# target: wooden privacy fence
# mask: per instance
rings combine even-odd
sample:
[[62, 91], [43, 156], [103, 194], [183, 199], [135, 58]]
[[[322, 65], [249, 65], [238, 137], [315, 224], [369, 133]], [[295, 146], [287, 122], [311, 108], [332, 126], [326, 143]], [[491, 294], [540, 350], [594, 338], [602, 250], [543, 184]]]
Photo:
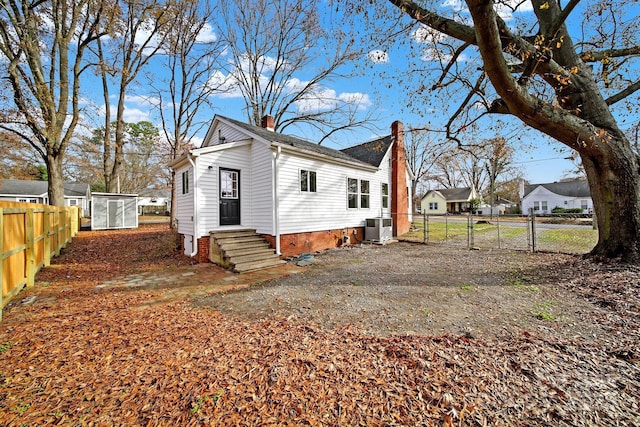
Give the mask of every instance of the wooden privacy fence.
[[35, 275], [42, 267], [50, 264], [51, 257], [59, 255], [61, 251], [78, 231], [80, 226], [80, 208], [75, 206], [69, 207], [58, 207], [36, 204], [0, 201], [0, 252], [1, 256], [0, 269], [0, 275], [2, 279], [2, 288], [0, 296], [0, 319], [1, 311], [16, 294], [26, 286], [30, 287], [34, 285]]

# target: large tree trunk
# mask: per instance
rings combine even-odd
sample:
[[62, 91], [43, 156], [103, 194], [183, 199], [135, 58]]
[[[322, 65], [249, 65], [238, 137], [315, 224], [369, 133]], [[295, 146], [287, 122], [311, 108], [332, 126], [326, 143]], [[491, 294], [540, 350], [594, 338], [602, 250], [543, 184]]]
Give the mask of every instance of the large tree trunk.
[[640, 176], [639, 163], [637, 157], [626, 140], [619, 141], [611, 140], [605, 149], [597, 153], [581, 153], [582, 161], [586, 171], [588, 179], [599, 231], [599, 241], [590, 254], [602, 259], [617, 258], [634, 263], [640, 261]]
[[48, 184], [49, 204], [55, 206], [64, 206], [64, 181], [62, 163], [62, 156], [54, 157], [50, 152], [47, 156], [48, 178]]

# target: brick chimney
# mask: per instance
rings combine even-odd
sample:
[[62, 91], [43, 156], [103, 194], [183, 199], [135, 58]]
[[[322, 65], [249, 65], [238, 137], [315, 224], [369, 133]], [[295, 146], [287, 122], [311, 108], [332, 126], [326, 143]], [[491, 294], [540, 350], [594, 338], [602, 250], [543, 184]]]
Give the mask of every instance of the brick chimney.
[[273, 117], [269, 115], [266, 115], [262, 117], [261, 123], [261, 127], [271, 131], [274, 131], [274, 121]]
[[407, 186], [406, 169], [406, 158], [404, 146], [404, 131], [402, 122], [398, 121], [394, 121], [391, 127], [393, 143], [392, 146], [392, 163], [391, 167], [392, 171], [391, 196], [391, 210], [393, 229], [393, 235], [398, 236], [402, 235], [409, 231], [410, 227], [409, 216], [409, 205], [408, 201], [409, 195], [409, 190]]

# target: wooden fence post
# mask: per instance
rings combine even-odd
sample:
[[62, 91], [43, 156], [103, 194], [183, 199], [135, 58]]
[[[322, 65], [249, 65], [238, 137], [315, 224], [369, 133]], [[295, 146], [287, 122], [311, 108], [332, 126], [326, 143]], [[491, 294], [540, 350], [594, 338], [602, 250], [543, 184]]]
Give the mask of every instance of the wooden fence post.
[[26, 232], [25, 236], [26, 240], [26, 251], [25, 255], [26, 269], [26, 284], [28, 288], [34, 286], [35, 280], [35, 262], [34, 219], [34, 208], [28, 208], [25, 213], [25, 224]]
[[3, 240], [4, 232], [4, 215], [3, 208], [0, 207], [0, 321], [2, 318], [2, 309], [4, 306], [3, 276], [3, 261], [4, 257], [2, 256], [4, 253], [4, 238]]
[[45, 237], [44, 244], [44, 266], [49, 266], [51, 258], [51, 241], [50, 228], [51, 230], [50, 223], [51, 219], [50, 217], [51, 213], [51, 209], [49, 207], [45, 207], [44, 209], [43, 232]]

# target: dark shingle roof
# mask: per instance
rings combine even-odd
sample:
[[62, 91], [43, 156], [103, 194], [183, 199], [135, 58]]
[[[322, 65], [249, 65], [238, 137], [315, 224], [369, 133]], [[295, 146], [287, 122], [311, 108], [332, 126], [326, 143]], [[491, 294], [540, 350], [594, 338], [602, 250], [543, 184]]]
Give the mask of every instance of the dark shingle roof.
[[222, 116], [218, 117], [252, 133], [268, 141], [278, 142], [290, 145], [295, 148], [332, 157], [337, 159], [360, 163], [369, 163], [356, 157], [341, 151], [320, 145], [292, 136], [272, 131], [261, 127], [248, 124], [237, 120]]
[[470, 186], [465, 188], [456, 188], [440, 189], [436, 191], [440, 192], [444, 196], [447, 201], [451, 201], [468, 200], [470, 197], [472, 192]]
[[[48, 185], [47, 181], [16, 180], [12, 179], [7, 179], [3, 180], [0, 180], [0, 194], [15, 195], [46, 196], [48, 189]], [[84, 183], [64, 183], [64, 196], [85, 196], [89, 185]]]
[[379, 139], [365, 143], [352, 147], [346, 148], [341, 151], [363, 162], [379, 167], [386, 153], [393, 142], [391, 135]]
[[589, 186], [587, 181], [570, 181], [566, 182], [561, 182], [549, 183], [526, 185], [524, 190], [524, 195], [527, 195], [540, 186], [541, 186], [556, 194], [568, 197], [591, 197]]

